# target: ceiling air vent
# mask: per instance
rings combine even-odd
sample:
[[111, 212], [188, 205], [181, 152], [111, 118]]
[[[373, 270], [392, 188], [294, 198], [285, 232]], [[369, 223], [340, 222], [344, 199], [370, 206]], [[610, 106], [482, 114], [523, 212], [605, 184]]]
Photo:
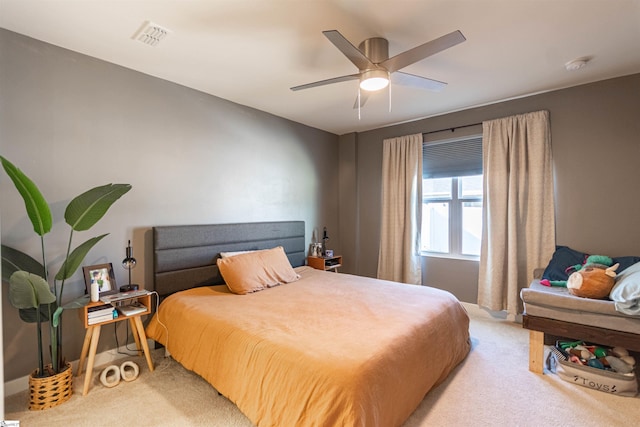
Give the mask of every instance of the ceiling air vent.
[[152, 46], [157, 46], [171, 31], [161, 26], [149, 21], [146, 21], [137, 32], [133, 35], [133, 39], [145, 44]]

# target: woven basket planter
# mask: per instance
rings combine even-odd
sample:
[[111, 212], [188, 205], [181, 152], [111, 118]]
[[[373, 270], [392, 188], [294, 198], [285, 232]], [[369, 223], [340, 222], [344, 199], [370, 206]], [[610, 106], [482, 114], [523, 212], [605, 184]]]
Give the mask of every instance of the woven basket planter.
[[[65, 370], [57, 374], [42, 378], [35, 377], [37, 370], [32, 373], [29, 378], [30, 399], [29, 404], [29, 410], [42, 410], [54, 407], [61, 404], [70, 399], [72, 392], [72, 373], [71, 364], [67, 363]], [[45, 370], [50, 370], [51, 366], [49, 364]]]

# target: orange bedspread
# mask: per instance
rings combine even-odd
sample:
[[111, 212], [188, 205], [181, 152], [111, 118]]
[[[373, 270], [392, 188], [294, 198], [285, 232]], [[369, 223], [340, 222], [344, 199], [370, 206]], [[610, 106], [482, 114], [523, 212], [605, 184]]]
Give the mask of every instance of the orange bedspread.
[[259, 426], [399, 426], [414, 411], [429, 390], [440, 382], [465, 358], [470, 348], [468, 329], [469, 320], [463, 307], [450, 293], [429, 287], [408, 285], [300, 267], [296, 269], [302, 276], [299, 281], [247, 295], [232, 295], [224, 285], [191, 289], [167, 297], [147, 328], [147, 335], [166, 346], [174, 359], [203, 377]]

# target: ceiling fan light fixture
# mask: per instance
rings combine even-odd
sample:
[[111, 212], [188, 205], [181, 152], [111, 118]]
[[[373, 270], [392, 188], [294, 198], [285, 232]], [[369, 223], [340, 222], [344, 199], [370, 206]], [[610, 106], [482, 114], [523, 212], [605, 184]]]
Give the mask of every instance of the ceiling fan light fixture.
[[360, 86], [361, 89], [369, 91], [375, 91], [383, 89], [388, 86], [389, 82], [389, 76], [387, 71], [378, 69], [379, 70], [368, 70], [362, 73], [361, 77]]

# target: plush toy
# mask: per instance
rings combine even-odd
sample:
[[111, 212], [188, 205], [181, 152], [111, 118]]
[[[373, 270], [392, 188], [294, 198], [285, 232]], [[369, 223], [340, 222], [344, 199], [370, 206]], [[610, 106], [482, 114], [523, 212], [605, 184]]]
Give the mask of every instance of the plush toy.
[[[585, 258], [584, 264], [578, 264], [570, 266], [565, 269], [565, 273], [569, 276], [573, 273], [581, 270], [584, 268], [592, 267], [604, 269], [613, 265], [613, 261], [610, 257], [602, 255], [591, 255]], [[543, 279], [540, 283], [545, 286], [562, 287], [567, 287], [567, 280], [553, 280]]]
[[619, 267], [619, 263], [609, 267], [606, 267], [601, 264], [585, 264], [584, 266], [570, 275], [566, 286], [571, 294], [576, 296], [595, 299], [601, 299], [608, 296], [615, 282], [616, 275], [615, 270]]

